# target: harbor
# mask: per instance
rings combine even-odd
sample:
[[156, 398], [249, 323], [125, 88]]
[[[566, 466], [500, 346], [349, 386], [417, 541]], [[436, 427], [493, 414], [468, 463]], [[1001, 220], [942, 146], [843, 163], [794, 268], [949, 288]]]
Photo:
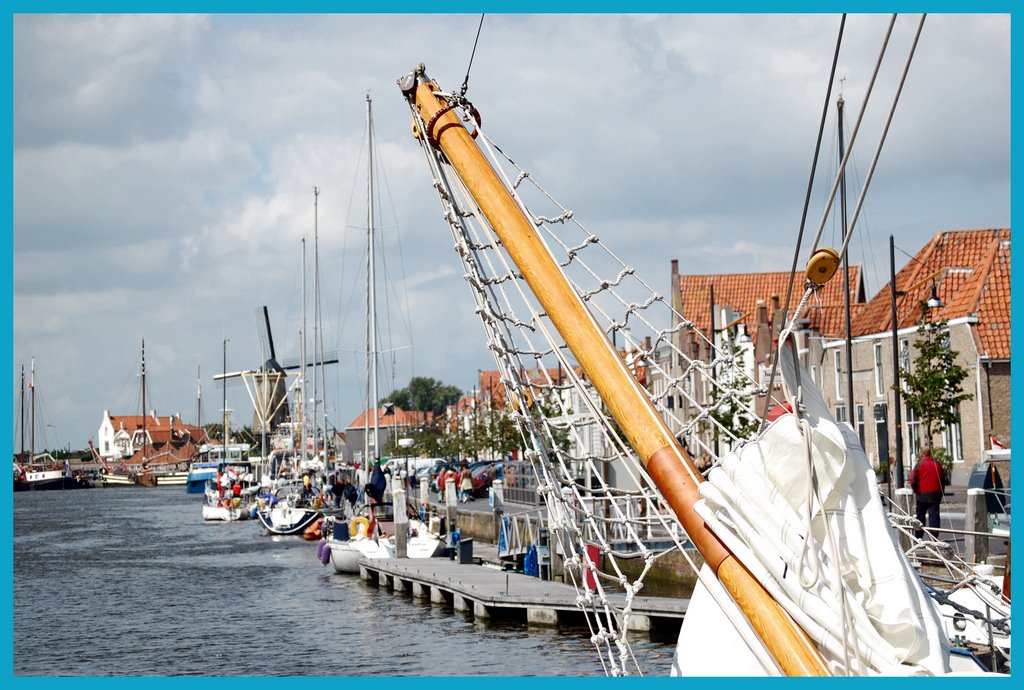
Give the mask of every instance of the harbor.
[[[593, 675], [599, 666], [585, 626], [556, 627], [495, 619], [487, 623], [455, 609], [454, 602], [431, 603], [429, 599], [398, 595], [358, 577], [339, 575], [316, 559], [316, 543], [297, 537], [271, 537], [254, 521], [205, 523], [200, 516], [201, 498], [176, 489], [131, 487], [106, 490], [22, 493], [15, 496], [13, 560], [14, 674], [18, 676], [127, 676], [159, 674], [174, 676], [519, 676]], [[675, 637], [644, 633], [637, 644], [650, 653], [652, 674], [669, 665]], [[481, 570], [485, 567], [435, 559], [444, 567]], [[529, 578], [539, 588], [550, 584]]]
[[[576, 15], [600, 78], [590, 85], [549, 54], [502, 72], [493, 59], [550, 19], [481, 14], [466, 34], [468, 14], [393, 22], [385, 43], [377, 17], [352, 16], [376, 49], [353, 50], [333, 16], [166, 16], [16, 17], [16, 245], [13, 572], [14, 676], [402, 677], [647, 676], [852, 677], [997, 676], [1011, 673], [1010, 228], [1008, 224], [1008, 18], [979, 15], [692, 16]], [[962, 140], [941, 168], [996, 171], [987, 195], [936, 174], [931, 143]], [[85, 74], [64, 60], [127, 35], [114, 43], [142, 78], [92, 55]], [[310, 56], [302, 71], [280, 72], [281, 46]], [[402, 68], [380, 57], [379, 45], [401, 45]], [[460, 87], [450, 49], [470, 55]], [[753, 51], [735, 29], [771, 36]], [[887, 254], [870, 237], [878, 219], [888, 233]], [[108, 103], [102, 73], [125, 99]], [[554, 85], [549, 97], [505, 98]], [[50, 283], [68, 286], [45, 310]], [[954, 49], [978, 60], [948, 60]]]

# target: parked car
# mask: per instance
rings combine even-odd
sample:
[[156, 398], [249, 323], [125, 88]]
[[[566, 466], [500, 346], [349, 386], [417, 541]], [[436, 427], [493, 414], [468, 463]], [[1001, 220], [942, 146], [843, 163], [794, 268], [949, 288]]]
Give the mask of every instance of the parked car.
[[502, 468], [502, 462], [489, 462], [478, 466], [470, 471], [473, 483], [473, 495], [477, 497], [486, 497], [488, 490], [496, 476], [498, 476]]

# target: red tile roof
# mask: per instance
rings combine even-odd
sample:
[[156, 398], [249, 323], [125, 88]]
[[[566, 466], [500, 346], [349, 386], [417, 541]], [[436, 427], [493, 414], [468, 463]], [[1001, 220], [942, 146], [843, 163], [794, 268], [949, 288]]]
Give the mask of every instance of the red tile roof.
[[[407, 411], [395, 406], [393, 414], [386, 414], [383, 406], [377, 409], [377, 425], [382, 428], [395, 427], [415, 427], [430, 422], [433, 418], [433, 414], [429, 412], [413, 411]], [[369, 410], [362, 412], [351, 422], [347, 425], [345, 429], [364, 429], [368, 427], [367, 418], [372, 425], [372, 415]]]
[[[743, 274], [679, 274], [679, 281], [683, 316], [692, 321], [697, 329], [706, 334], [710, 323], [711, 284], [714, 284], [714, 300], [719, 307], [728, 307], [738, 313], [747, 333], [753, 337], [757, 327], [757, 303], [762, 300], [770, 309], [772, 297], [777, 297], [781, 306], [785, 303], [790, 275], [787, 271]], [[837, 273], [809, 302], [804, 314], [811, 322], [810, 326], [828, 337], [845, 337], [845, 324], [842, 276]], [[856, 313], [857, 305], [863, 303], [860, 266], [850, 266], [849, 271], [852, 312]], [[790, 309], [794, 309], [802, 296], [803, 274], [798, 274], [795, 279]], [[716, 329], [728, 324], [718, 323], [716, 315]]]
[[[930, 298], [933, 284], [944, 306], [932, 310], [930, 318], [950, 320], [970, 316], [978, 317], [975, 333], [981, 357], [992, 359], [1009, 359], [1010, 352], [1010, 230], [1006, 228], [940, 232], [896, 274], [897, 302], [897, 328], [913, 328], [920, 316], [919, 303]], [[888, 282], [867, 305], [862, 316], [854, 324], [854, 335], [866, 335], [892, 331], [892, 312], [890, 288]]]

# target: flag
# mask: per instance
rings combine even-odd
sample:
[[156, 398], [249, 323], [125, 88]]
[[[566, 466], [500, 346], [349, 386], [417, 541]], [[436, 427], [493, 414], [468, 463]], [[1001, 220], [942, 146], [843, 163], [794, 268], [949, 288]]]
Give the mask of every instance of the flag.
[[386, 485], [386, 479], [379, 463], [374, 466], [369, 483], [366, 486], [366, 493], [370, 495], [375, 501], [380, 502], [382, 501]]
[[990, 437], [991, 446], [991, 450], [1003, 450], [1007, 447], [1001, 443], [994, 435]]

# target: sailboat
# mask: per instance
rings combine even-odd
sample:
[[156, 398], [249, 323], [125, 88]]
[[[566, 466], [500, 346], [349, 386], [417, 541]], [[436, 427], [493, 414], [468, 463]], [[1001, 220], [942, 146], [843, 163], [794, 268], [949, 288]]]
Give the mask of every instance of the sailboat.
[[307, 459], [307, 442], [306, 377], [307, 373], [306, 356], [305, 319], [306, 307], [305, 292], [306, 246], [304, 237], [302, 241], [303, 324], [300, 342], [300, 374], [298, 382], [299, 397], [294, 410], [300, 426], [299, 448], [295, 460], [295, 472], [303, 472], [303, 482], [296, 481], [277, 488], [273, 494], [264, 499], [258, 499], [256, 515], [268, 534], [275, 535], [301, 535], [318, 520], [323, 519], [323, 506], [319, 497], [313, 497], [312, 479], [317, 462]]
[[[515, 416], [523, 431], [567, 576], [574, 582], [605, 672], [612, 676], [640, 672], [629, 636], [632, 602], [649, 568], [665, 551], [648, 547], [644, 530], [659, 529], [698, 576], [669, 673], [676, 675], [898, 676], [985, 672], [977, 665], [960, 666], [941, 623], [934, 596], [907, 558], [881, 499], [875, 475], [854, 432], [836, 422], [800, 359], [793, 328], [808, 301], [837, 271], [841, 252], [814, 244], [803, 277], [804, 295], [782, 326], [775, 358], [784, 394], [773, 396], [774, 386], [740, 376], [735, 349], [723, 346], [716, 333], [696, 333], [692, 322], [610, 253], [577, 219], [488, 138], [466, 93], [446, 92], [419, 66], [397, 81], [411, 111], [413, 134], [423, 151]], [[715, 396], [738, 399], [758, 393], [774, 404], [775, 417], [751, 438], [742, 438], [710, 412]], [[578, 414], [563, 401], [564, 382], [523, 378], [525, 370], [551, 371], [556, 361], [586, 409]], [[640, 381], [615, 343], [618, 336], [645, 361], [658, 387]], [[995, 595], [991, 609], [979, 612], [991, 627], [1009, 628], [1009, 599]], [[612, 464], [633, 484], [610, 487], [602, 471]], [[685, 400], [702, 409], [691, 418], [680, 418], [670, 401]], [[627, 593], [623, 605], [609, 596], [608, 580]], [[542, 400], [560, 409], [553, 423], [536, 403]], [[573, 436], [572, 453], [556, 440], [558, 432]], [[710, 469], [697, 469], [696, 454], [710, 458]], [[589, 446], [584, 440], [599, 435], [604, 443]]]
[[374, 136], [371, 98], [366, 95], [368, 146], [367, 215], [367, 331], [366, 432], [364, 436], [363, 467], [372, 468], [366, 494], [372, 498], [364, 510], [368, 515], [357, 515], [347, 524], [336, 515], [325, 519], [323, 530], [325, 544], [321, 545], [321, 560], [326, 564], [328, 557], [337, 573], [358, 573], [361, 558], [393, 558], [397, 551], [395, 529], [398, 524], [407, 525], [408, 532], [406, 544], [408, 558], [430, 558], [442, 549], [441, 539], [428, 531], [427, 526], [411, 515], [409, 522], [396, 522], [393, 510], [407, 510], [407, 506], [393, 506], [383, 501], [387, 482], [380, 466], [380, 445], [379, 422], [382, 410], [377, 403], [379, 399], [378, 384], [377, 306], [375, 278], [374, 157]]
[[25, 390], [26, 386], [24, 367], [21, 372], [20, 419], [21, 451], [14, 459], [13, 468], [13, 488], [14, 492], [79, 488], [90, 485], [78, 482], [73, 476], [68, 462], [60, 463], [47, 452], [37, 456], [35, 448], [36, 392], [35, 377], [35, 363], [33, 358], [31, 362], [30, 377], [28, 384], [30, 417], [29, 448], [25, 449]]

